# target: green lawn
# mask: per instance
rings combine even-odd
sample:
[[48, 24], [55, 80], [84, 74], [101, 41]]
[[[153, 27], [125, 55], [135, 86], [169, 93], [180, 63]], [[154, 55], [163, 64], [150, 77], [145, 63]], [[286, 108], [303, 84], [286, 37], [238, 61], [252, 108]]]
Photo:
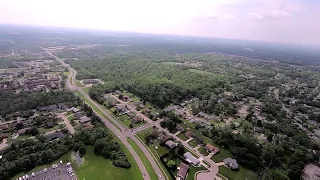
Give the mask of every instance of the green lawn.
[[[78, 91], [76, 91], [76, 94], [83, 99], [86, 103], [87, 104], [95, 111], [101, 116], [107, 119], [109, 118], [105, 115], [104, 115], [102, 111], [99, 110], [101, 109], [99, 109], [90, 101], [83, 95]], [[111, 122], [114, 126], [120, 130], [122, 129], [118, 127], [114, 122], [110, 120], [109, 122]]]
[[138, 155], [143, 163], [151, 179], [152, 180], [157, 180], [158, 178], [158, 177], [151, 164], [143, 152], [139, 147], [132, 139], [128, 138], [128, 142], [134, 150]]
[[86, 93], [88, 94], [90, 89], [90, 87], [83, 87], [82, 90]]
[[181, 133], [176, 136], [178, 137], [182, 140], [185, 141], [189, 139], [185, 134], [184, 132]]
[[153, 130], [153, 128], [151, 127], [138, 133], [137, 134], [137, 135], [144, 143], [145, 139], [145, 135]]
[[194, 180], [194, 177], [195, 173], [201, 170], [205, 170], [207, 169], [202, 166], [200, 167], [195, 167], [191, 165], [189, 167], [189, 172], [187, 178], [187, 180]]
[[[112, 165], [112, 161], [108, 159], [103, 158], [102, 156], [98, 156], [94, 154], [93, 149], [93, 147], [88, 147], [85, 156], [86, 162], [82, 165], [79, 167], [75, 167], [75, 170], [79, 180], [88, 180], [92, 179], [99, 180], [106, 180], [104, 179], [113, 180], [125, 180], [129, 179], [138, 180], [143, 179], [142, 174], [137, 172], [140, 172], [139, 169], [132, 167], [128, 169], [123, 168], [119, 168]], [[128, 160], [131, 162], [132, 164], [132, 160]]]
[[69, 120], [75, 119], [75, 116], [73, 114], [69, 116], [66, 118]]
[[20, 135], [16, 138], [19, 140], [20, 140], [26, 139], [31, 137], [33, 136], [25, 135]]
[[201, 154], [205, 156], [209, 155], [209, 154], [202, 145], [198, 150]]
[[124, 114], [120, 116], [119, 115], [119, 119], [122, 121], [127, 121], [125, 120], [129, 119], [129, 116], [125, 114]]
[[53, 127], [48, 129], [44, 128], [45, 127], [38, 128], [40, 134], [45, 134], [47, 132], [57, 130], [59, 129], [59, 126], [57, 125]]
[[38, 171], [44, 169], [45, 167], [49, 167], [53, 165], [51, 164], [59, 163], [60, 159], [61, 160], [65, 163], [70, 161], [70, 153], [68, 153], [62, 156], [62, 157], [55, 161], [54, 162], [43, 165], [36, 166], [36, 167], [28, 171], [22, 172], [18, 174], [17, 174], [12, 178], [10, 179], [16, 179], [26, 174], [30, 174], [30, 173]]
[[84, 87], [86, 85], [84, 85], [79, 81], [81, 80], [76, 80], [75, 84], [76, 82], [76, 86], [80, 87]]
[[256, 180], [258, 179], [258, 175], [254, 172], [244, 168], [240, 166], [239, 165], [239, 170], [237, 171], [230, 170], [230, 169], [224, 166], [220, 166], [219, 169], [219, 174], [220, 174], [226, 177], [230, 180]]
[[70, 72], [63, 72], [63, 75], [68, 76], [69, 76]]
[[187, 143], [192, 147], [196, 147], [198, 145], [195, 139], [193, 139]]
[[183, 124], [188, 128], [195, 129], [195, 124], [193, 123], [191, 123], [187, 120], [183, 118], [179, 118], [183, 121]]

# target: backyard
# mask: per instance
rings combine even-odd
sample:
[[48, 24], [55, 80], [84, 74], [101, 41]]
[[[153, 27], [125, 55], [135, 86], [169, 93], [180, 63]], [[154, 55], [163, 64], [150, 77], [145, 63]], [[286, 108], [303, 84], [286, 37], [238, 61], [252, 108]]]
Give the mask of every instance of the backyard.
[[219, 169], [219, 174], [220, 174], [226, 177], [230, 180], [242, 180], [246, 179], [247, 180], [256, 180], [258, 179], [258, 175], [254, 172], [244, 168], [240, 166], [239, 165], [239, 170], [235, 171], [231, 170], [228, 168], [224, 166], [220, 166]]

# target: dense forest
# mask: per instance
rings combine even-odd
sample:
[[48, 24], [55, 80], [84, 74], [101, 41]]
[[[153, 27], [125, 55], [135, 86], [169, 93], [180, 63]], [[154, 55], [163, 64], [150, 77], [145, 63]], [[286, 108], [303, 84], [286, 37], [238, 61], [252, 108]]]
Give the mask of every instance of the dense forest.
[[53, 105], [61, 103], [72, 103], [78, 100], [78, 99], [73, 93], [65, 91], [46, 92], [42, 92], [30, 93], [22, 92], [18, 94], [16, 94], [12, 91], [8, 91], [4, 92], [0, 92], [0, 114], [3, 115], [19, 111], [22, 111], [30, 109], [36, 109], [37, 107]]

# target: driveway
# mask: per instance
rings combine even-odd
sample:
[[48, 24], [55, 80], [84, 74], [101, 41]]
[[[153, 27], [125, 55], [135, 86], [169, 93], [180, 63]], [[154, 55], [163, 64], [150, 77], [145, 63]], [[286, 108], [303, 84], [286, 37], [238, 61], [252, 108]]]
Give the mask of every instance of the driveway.
[[67, 128], [70, 133], [70, 134], [74, 134], [75, 132], [74, 128], [71, 124], [70, 122], [64, 114], [59, 114], [58, 118], [59, 116], [62, 120], [63, 119], [64, 122]]

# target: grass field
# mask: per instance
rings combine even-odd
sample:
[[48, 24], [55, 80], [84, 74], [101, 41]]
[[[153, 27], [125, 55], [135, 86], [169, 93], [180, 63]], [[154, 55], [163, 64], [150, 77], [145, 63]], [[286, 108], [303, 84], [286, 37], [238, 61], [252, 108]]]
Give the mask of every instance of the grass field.
[[254, 172], [244, 168], [240, 166], [238, 171], [235, 171], [231, 170], [224, 166], [220, 166], [219, 169], [219, 174], [220, 174], [226, 177], [230, 180], [256, 180], [258, 179], [258, 175]]
[[59, 126], [57, 125], [51, 128], [47, 129], [43, 127], [39, 128], [38, 129], [40, 133], [41, 134], [45, 134], [47, 132], [57, 130], [59, 129]]
[[63, 72], [63, 75], [68, 76], [69, 76], [70, 72], [69, 71], [67, 72]]
[[82, 90], [86, 93], [88, 94], [90, 89], [90, 87], [83, 87]]
[[187, 143], [192, 147], [196, 147], [198, 145], [195, 139], [193, 139]]
[[195, 178], [194, 177], [195, 173], [201, 170], [205, 170], [207, 169], [202, 166], [200, 167], [195, 167], [191, 165], [190, 167], [189, 165], [189, 172], [187, 178], [187, 180], [194, 180]]
[[80, 87], [84, 87], [86, 85], [84, 85], [79, 81], [81, 80], [76, 80], [75, 82], [76, 86]]
[[202, 145], [198, 150], [202, 155], [207, 156], [209, 154]]
[[79, 167], [75, 167], [75, 170], [79, 180], [88, 180], [92, 179], [99, 180], [106, 180], [104, 179], [113, 180], [125, 180], [129, 179], [138, 180], [143, 179], [141, 173], [137, 173], [140, 172], [140, 171], [132, 167], [128, 169], [120, 168], [113, 166], [111, 160], [103, 158], [102, 156], [98, 156], [94, 154], [93, 149], [91, 146], [87, 148], [87, 151], [85, 155], [86, 162], [82, 165]]
[[132, 139], [128, 138], [128, 142], [134, 150], [138, 155], [143, 163], [151, 179], [152, 180], [157, 180], [158, 178], [158, 177], [151, 164], [143, 152], [139, 147]]
[[69, 120], [75, 119], [75, 116], [73, 114], [69, 116], [66, 118]]
[[182, 140], [185, 141], [189, 139], [185, 134], [184, 132], [181, 133], [176, 136], [178, 137]]

